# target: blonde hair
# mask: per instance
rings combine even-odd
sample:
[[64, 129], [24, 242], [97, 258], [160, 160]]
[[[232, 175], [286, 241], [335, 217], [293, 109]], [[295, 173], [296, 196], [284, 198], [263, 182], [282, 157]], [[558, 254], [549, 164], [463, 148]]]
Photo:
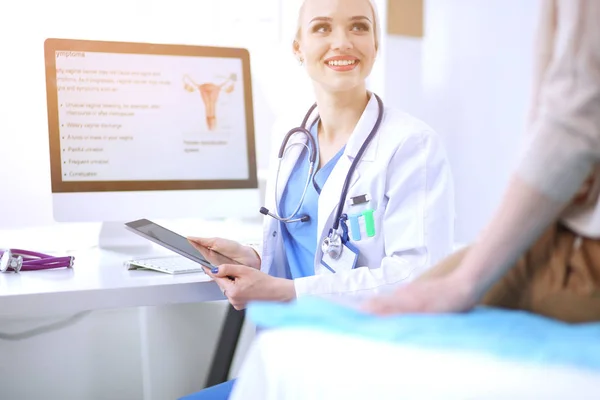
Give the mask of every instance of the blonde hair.
[[[373, 14], [373, 24], [374, 38], [376, 51], [380, 50], [379, 49], [380, 33], [380, 27], [378, 14], [376, 5], [374, 0], [368, 0], [371, 10]], [[303, 13], [306, 0], [302, 0], [302, 3], [299, 9], [297, 23], [297, 27], [293, 41], [293, 42], [297, 42], [300, 40], [301, 28], [301, 21]]]

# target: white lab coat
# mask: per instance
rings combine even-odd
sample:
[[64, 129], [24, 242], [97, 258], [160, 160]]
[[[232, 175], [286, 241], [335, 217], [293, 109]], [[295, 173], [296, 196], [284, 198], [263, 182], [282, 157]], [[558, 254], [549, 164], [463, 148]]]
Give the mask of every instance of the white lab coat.
[[[331, 228], [344, 181], [353, 160], [374, 125], [378, 115], [378, 102], [372, 94], [370, 100], [347, 144], [344, 153], [338, 161], [322, 189], [318, 202], [317, 241], [315, 245], [314, 276], [295, 279], [295, 289], [298, 297], [305, 295], [366, 295], [385, 292], [399, 284], [409, 282], [452, 251], [455, 218], [453, 181], [447, 157], [439, 136], [423, 122], [403, 112], [386, 108], [379, 130], [359, 162], [350, 182], [347, 198], [367, 194], [370, 198], [369, 207], [374, 209], [376, 236], [367, 238], [363, 230], [361, 241], [351, 241], [360, 252], [356, 268], [332, 272], [321, 265], [321, 244]], [[286, 277], [285, 250], [281, 236], [282, 223], [269, 216], [265, 216], [261, 256], [261, 271], [277, 277]], [[297, 120], [287, 120], [273, 137], [271, 166], [265, 193], [266, 208], [276, 210], [274, 192], [277, 169], [277, 154], [284, 136], [289, 130], [299, 125], [302, 120], [300, 115]], [[281, 199], [284, 188], [301, 151], [305, 147], [297, 145], [288, 151], [280, 168], [277, 199]], [[307, 141], [302, 134], [296, 134], [288, 142]], [[350, 205], [344, 204], [344, 212], [351, 214]]]

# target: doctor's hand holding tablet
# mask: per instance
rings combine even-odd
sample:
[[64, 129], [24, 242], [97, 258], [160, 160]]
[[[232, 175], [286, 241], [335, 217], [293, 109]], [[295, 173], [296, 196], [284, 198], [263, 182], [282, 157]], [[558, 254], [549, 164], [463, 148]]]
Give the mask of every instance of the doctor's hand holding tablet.
[[222, 238], [208, 238], [188, 237], [189, 242], [199, 251], [203, 252], [206, 248], [226, 256], [240, 264], [222, 264], [212, 269], [204, 268], [206, 273], [213, 278], [235, 309], [239, 310], [244, 309], [249, 301], [255, 300], [274, 301], [291, 301], [295, 296], [293, 284], [290, 280], [272, 277], [260, 271], [260, 258], [254, 249], [231, 240]]
[[224, 255], [233, 260], [239, 263], [256, 269], [260, 269], [260, 258], [256, 252], [251, 247], [242, 245], [235, 241], [222, 238], [211, 238], [189, 237], [187, 238], [190, 242], [197, 250], [202, 251], [207, 248]]

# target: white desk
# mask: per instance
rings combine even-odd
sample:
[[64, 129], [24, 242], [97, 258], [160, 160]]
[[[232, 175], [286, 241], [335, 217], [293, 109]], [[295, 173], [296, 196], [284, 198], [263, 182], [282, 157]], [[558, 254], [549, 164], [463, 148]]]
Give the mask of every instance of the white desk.
[[[0, 274], [0, 316], [57, 313], [65, 313], [106, 308], [143, 306], [225, 300], [217, 286], [203, 273], [172, 275], [152, 271], [128, 270], [122, 264], [127, 259], [158, 254], [175, 254], [154, 245], [151, 253], [132, 253], [126, 254], [101, 250], [94, 246], [99, 229], [98, 224], [73, 224], [5, 231], [0, 231], [0, 247], [26, 249], [50, 254], [75, 256], [74, 268]], [[221, 236], [243, 241], [255, 241], [261, 232], [259, 223], [241, 223], [234, 221], [190, 222], [170, 223], [158, 222], [184, 235], [209, 236]]]
[[24, 271], [20, 273], [5, 273], [0, 276], [0, 316], [14, 315], [66, 313], [107, 308], [162, 305], [167, 304], [212, 301], [225, 299], [216, 285], [205, 273], [194, 273], [179, 275], [170, 275], [152, 271], [128, 270], [123, 266], [124, 256], [119, 254], [112, 254], [95, 249], [68, 253], [76, 257], [74, 267], [68, 269], [36, 271]]
[[[96, 224], [62, 225], [58, 224], [53, 226], [0, 231], [0, 247], [23, 249], [56, 255], [75, 255], [75, 265], [71, 268], [15, 273], [0, 273], [0, 320], [9, 323], [1, 328], [9, 332], [25, 332], [29, 328], [10, 329], [11, 323], [25, 319], [28, 325], [46, 325], [49, 318], [87, 311], [136, 308], [136, 321], [117, 319], [116, 326], [127, 325], [130, 335], [123, 339], [127, 345], [119, 351], [120, 344], [101, 344], [108, 354], [100, 359], [107, 363], [113, 363], [125, 354], [131, 367], [127, 371], [116, 365], [99, 369], [93, 374], [86, 369], [91, 368], [85, 353], [99, 351], [95, 348], [82, 347], [70, 355], [80, 360], [68, 379], [80, 379], [79, 390], [92, 390], [86, 381], [99, 379], [114, 380], [115, 370], [127, 377], [118, 379], [117, 386], [128, 387], [125, 381], [132, 379], [131, 387], [137, 387], [136, 379], [141, 379], [143, 396], [135, 397], [150, 400], [170, 398], [192, 392], [191, 383], [202, 384], [203, 368], [208, 370], [208, 365], [199, 365], [200, 361], [190, 362], [191, 358], [202, 355], [206, 359], [212, 350], [212, 344], [202, 344], [207, 337], [205, 331], [217, 331], [221, 322], [208, 314], [206, 320], [190, 319], [190, 315], [167, 308], [150, 308], [145, 306], [155, 306], [225, 300], [217, 286], [203, 273], [173, 275], [152, 271], [128, 270], [123, 264], [124, 260], [140, 257], [142, 254], [125, 254], [101, 250], [95, 247], [100, 226]], [[47, 341], [52, 340], [52, 347], [68, 351], [70, 340], [76, 336], [81, 343], [97, 343], [88, 329], [95, 323], [88, 320], [88, 324], [38, 336], [24, 342], [0, 342], [6, 352], [0, 370], [9, 371], [8, 366], [19, 365], [34, 371], [52, 360], [63, 368], [68, 368], [70, 360], [63, 360], [46, 347]], [[175, 223], [155, 221], [183, 235], [228, 237], [237, 240], [251, 242], [261, 235], [260, 222], [240, 224], [236, 221], [215, 222], [193, 221]], [[7, 372], [3, 382], [7, 390], [17, 398], [29, 398], [22, 395], [27, 389], [19, 389], [18, 374], [13, 377]], [[59, 374], [53, 377], [57, 384], [42, 386], [57, 388], [73, 386]], [[83, 398], [90, 395], [75, 395], [77, 389], [63, 389], [61, 398]], [[172, 253], [153, 244], [152, 255]], [[102, 394], [112, 393], [110, 389], [105, 389]], [[181, 332], [177, 330], [182, 326], [187, 329]]]

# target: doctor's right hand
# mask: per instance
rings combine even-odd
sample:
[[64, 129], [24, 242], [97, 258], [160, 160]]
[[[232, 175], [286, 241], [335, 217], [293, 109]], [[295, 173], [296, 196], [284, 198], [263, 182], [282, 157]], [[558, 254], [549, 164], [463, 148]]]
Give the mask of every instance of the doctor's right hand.
[[221, 238], [210, 238], [188, 237], [188, 241], [193, 245], [198, 245], [203, 246], [234, 260], [244, 265], [260, 270], [261, 260], [256, 251], [251, 247], [242, 245], [238, 242], [232, 240]]

